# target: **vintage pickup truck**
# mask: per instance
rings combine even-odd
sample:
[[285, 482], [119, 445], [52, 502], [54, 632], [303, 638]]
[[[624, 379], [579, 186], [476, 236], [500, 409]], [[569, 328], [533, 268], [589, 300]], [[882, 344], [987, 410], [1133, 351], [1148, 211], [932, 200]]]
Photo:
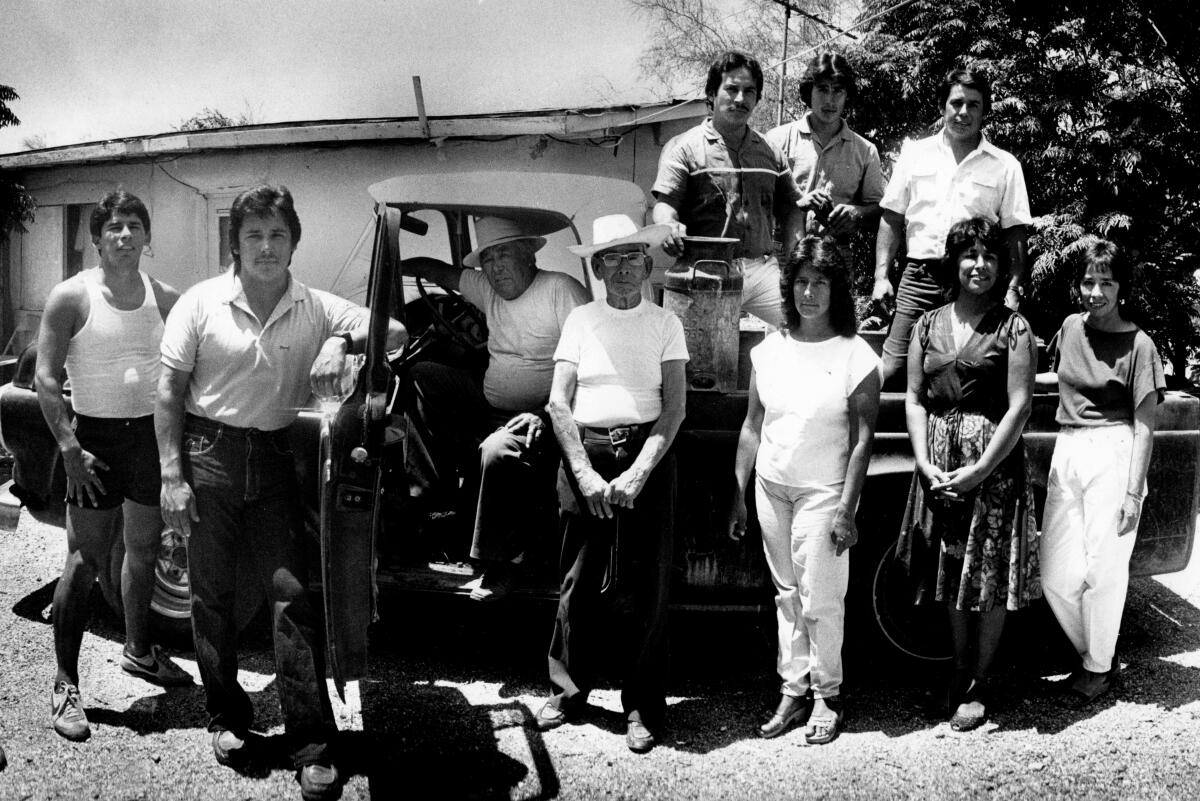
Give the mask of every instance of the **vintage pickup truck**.
[[[647, 205], [642, 190], [630, 182], [581, 175], [479, 172], [398, 177], [370, 186], [375, 218], [374, 242], [332, 288], [371, 307], [373, 329], [355, 393], [330, 415], [307, 409], [293, 427], [315, 552], [319, 554], [333, 669], [339, 682], [366, 672], [367, 626], [373, 621], [379, 588], [465, 593], [472, 574], [442, 494], [411, 474], [421, 439], [409, 405], [408, 365], [422, 358], [480, 367], [485, 320], [459, 296], [425, 287], [405, 273], [407, 259], [427, 256], [455, 265], [473, 248], [473, 214], [517, 214], [542, 218], [554, 231], [539, 255], [539, 267], [571, 273], [595, 294], [598, 290], [584, 263], [565, 249], [589, 236], [594, 217], [619, 211], [644, 220]], [[742, 330], [741, 390], [688, 392], [686, 421], [677, 439], [680, 488], [672, 596], [674, 606], [693, 609], [754, 610], [771, 606], [772, 593], [757, 535], [730, 541], [723, 528], [737, 434], [747, 405], [748, 349], [762, 333]], [[938, 610], [913, 607], [892, 552], [913, 470], [901, 393], [883, 394], [875, 446], [858, 519], [861, 540], [851, 553], [852, 570], [847, 627], [847, 639], [866, 638], [922, 660], [948, 657], [945, 625], [934, 620]], [[1200, 400], [1186, 392], [1170, 392], [1159, 410], [1146, 506], [1132, 563], [1135, 575], [1161, 574], [1184, 569], [1190, 556], [1198, 507]], [[62, 522], [64, 477], [55, 446], [42, 419], [32, 387], [33, 357], [26, 353], [12, 382], [0, 390], [0, 438], [15, 458], [15, 491], [35, 517]], [[187, 628], [187, 564], [185, 544], [170, 530], [164, 532], [153, 610], [160, 625]], [[1040, 504], [1054, 439], [1056, 395], [1037, 395], [1025, 436]], [[536, 553], [526, 554], [530, 579], [522, 593], [546, 597], [554, 596], [558, 532], [547, 530]], [[403, 353], [387, 353], [383, 346], [386, 315], [403, 319], [414, 337]], [[119, 608], [120, 538], [99, 581], [106, 598]], [[240, 616], [249, 620], [260, 600], [247, 595]]]

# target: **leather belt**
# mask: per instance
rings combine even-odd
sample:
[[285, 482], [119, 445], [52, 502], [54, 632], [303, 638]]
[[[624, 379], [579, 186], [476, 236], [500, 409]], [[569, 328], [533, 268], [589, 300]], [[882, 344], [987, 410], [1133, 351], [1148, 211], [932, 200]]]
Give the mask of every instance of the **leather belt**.
[[607, 428], [584, 426], [579, 426], [581, 438], [589, 438], [595, 440], [607, 440], [615, 447], [634, 439], [643, 439], [647, 437], [654, 423], [643, 423]]

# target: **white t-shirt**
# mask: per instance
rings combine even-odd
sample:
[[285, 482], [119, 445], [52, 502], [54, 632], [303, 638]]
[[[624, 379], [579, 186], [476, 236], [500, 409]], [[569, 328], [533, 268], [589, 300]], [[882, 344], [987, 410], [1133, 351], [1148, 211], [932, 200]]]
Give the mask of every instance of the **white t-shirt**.
[[957, 163], [942, 133], [923, 139], [905, 142], [881, 201], [881, 207], [905, 216], [907, 256], [914, 259], [934, 259], [943, 257], [947, 233], [954, 223], [978, 216], [999, 224], [1003, 228], [1031, 224], [1032, 220], [1022, 168], [1015, 157], [982, 138], [977, 148]]
[[487, 319], [489, 361], [483, 384], [484, 396], [493, 407], [506, 411], [529, 411], [543, 408], [548, 399], [554, 371], [554, 355], [564, 323], [571, 310], [589, 300], [587, 291], [574, 278], [559, 272], [538, 270], [528, 288], [515, 300], [506, 300], [496, 294], [481, 271], [465, 270], [460, 275], [460, 290], [465, 299], [483, 311]]
[[682, 323], [677, 316], [644, 299], [632, 309], [618, 310], [601, 299], [575, 309], [567, 319], [554, 358], [577, 364], [577, 383], [573, 406], [573, 417], [581, 426], [608, 427], [652, 422], [660, 416], [662, 409], [662, 362], [688, 359]]
[[860, 336], [836, 337], [817, 343], [798, 342], [783, 332], [769, 334], [750, 354], [755, 371], [755, 385], [765, 410], [756, 465], [757, 474], [770, 481], [792, 487], [840, 485], [844, 480], [850, 454], [848, 398], [870, 372], [879, 368], [880, 359]]

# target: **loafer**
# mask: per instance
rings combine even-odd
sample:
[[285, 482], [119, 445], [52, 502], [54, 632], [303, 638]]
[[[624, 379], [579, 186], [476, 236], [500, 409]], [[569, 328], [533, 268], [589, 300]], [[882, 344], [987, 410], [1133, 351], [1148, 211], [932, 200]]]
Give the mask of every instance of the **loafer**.
[[813, 700], [811, 696], [798, 697], [785, 694], [781, 694], [781, 700], [775, 712], [769, 720], [759, 727], [759, 736], [763, 738], [773, 738], [781, 735], [794, 725], [802, 725], [807, 722], [813, 708]]
[[625, 739], [628, 747], [633, 753], [646, 753], [654, 747], [656, 739], [653, 733], [639, 720], [629, 720]]
[[244, 768], [249, 760], [249, 749], [247, 741], [232, 731], [223, 729], [212, 733], [212, 747], [215, 759], [220, 765], [238, 770]]
[[335, 766], [316, 763], [303, 766], [299, 772], [299, 780], [302, 798], [306, 801], [331, 801], [340, 797], [341, 793], [341, 786], [339, 774]]
[[535, 721], [537, 728], [542, 731], [550, 730], [561, 726], [567, 722], [569, 717], [566, 711], [555, 706], [550, 701], [546, 701], [536, 714]]
[[474, 601], [486, 603], [498, 601], [508, 596], [519, 583], [519, 577], [518, 568], [511, 563], [503, 562], [494, 562], [487, 566], [477, 586], [471, 590], [470, 597]]

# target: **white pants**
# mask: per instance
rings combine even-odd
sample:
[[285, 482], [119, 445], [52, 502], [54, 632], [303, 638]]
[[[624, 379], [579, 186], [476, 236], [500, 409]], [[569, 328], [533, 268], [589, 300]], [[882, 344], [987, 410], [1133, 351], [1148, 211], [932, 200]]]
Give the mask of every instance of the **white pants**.
[[1082, 667], [1091, 672], [1106, 672], [1111, 668], [1128, 586], [1130, 556], [1136, 540], [1136, 532], [1117, 537], [1120, 510], [1126, 496], [1133, 441], [1132, 427], [1126, 424], [1091, 428], [1064, 428], [1057, 437], [1049, 476], [1041, 542], [1041, 567], [1044, 594], [1064, 631], [1082, 658]]
[[780, 270], [778, 260], [773, 256], [756, 258], [745, 258], [741, 260], [743, 276], [742, 309], [776, 328], [782, 327], [784, 320], [781, 303], [780, 280]]
[[841, 495], [841, 486], [817, 488], [797, 488], [775, 483], [759, 477], [756, 482], [757, 513], [762, 533], [767, 563], [777, 591], [778, 671], [783, 681], [781, 693], [801, 697], [811, 688], [816, 698], [827, 698], [839, 695], [843, 674], [841, 657], [845, 609], [844, 601], [849, 577], [849, 553], [838, 556], [831, 538], [832, 521]]

